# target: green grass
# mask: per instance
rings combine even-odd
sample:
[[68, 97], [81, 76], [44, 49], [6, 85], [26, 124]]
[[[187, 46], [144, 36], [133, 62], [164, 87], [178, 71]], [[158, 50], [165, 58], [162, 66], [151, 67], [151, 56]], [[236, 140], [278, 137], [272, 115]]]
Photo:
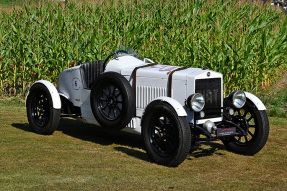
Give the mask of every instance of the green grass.
[[269, 99], [265, 101], [269, 103], [266, 105], [270, 107], [269, 116], [287, 117], [287, 89], [284, 90], [281, 90], [277, 92], [277, 94], [275, 98], [269, 98]]
[[198, 149], [189, 155], [185, 161], [177, 168], [169, 168], [151, 163], [144, 150], [140, 141], [140, 136], [119, 131], [109, 131], [71, 119], [63, 119], [60, 123], [58, 130], [52, 136], [43, 136], [31, 132], [26, 120], [25, 108], [23, 104], [6, 103], [0, 102], [0, 119], [1, 123], [0, 130], [0, 180], [1, 190], [284, 190], [287, 186], [287, 178], [286, 160], [287, 152], [286, 143], [287, 139], [286, 118], [270, 118], [271, 123], [269, 140], [263, 150], [254, 156], [244, 156], [228, 152], [220, 142], [202, 143], [197, 145]]
[[278, 83], [280, 84], [275, 84], [275, 83], [271, 86], [258, 94], [259, 97], [266, 106], [268, 115], [270, 116], [277, 117], [287, 117], [287, 75], [286, 73], [284, 76], [283, 74], [283, 80]]

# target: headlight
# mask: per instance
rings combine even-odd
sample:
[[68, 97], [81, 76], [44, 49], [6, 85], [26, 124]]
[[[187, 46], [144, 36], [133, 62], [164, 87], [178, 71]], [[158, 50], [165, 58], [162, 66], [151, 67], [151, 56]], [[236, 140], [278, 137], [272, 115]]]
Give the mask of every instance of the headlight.
[[238, 109], [243, 107], [245, 104], [246, 100], [246, 96], [244, 92], [240, 90], [237, 90], [235, 91], [230, 94], [232, 105], [233, 103], [234, 107], [238, 108]]
[[205, 102], [203, 95], [199, 93], [194, 93], [196, 94], [191, 95], [188, 100], [189, 105], [192, 110], [196, 112], [199, 112], [204, 108]]

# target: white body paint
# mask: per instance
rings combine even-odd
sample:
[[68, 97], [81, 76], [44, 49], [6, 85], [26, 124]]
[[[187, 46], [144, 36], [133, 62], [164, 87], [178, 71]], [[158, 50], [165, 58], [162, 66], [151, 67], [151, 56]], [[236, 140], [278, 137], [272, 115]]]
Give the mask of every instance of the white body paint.
[[[193, 111], [186, 106], [186, 101], [189, 96], [195, 93], [195, 81], [201, 79], [208, 79], [212, 80], [216, 78], [220, 80], [221, 98], [221, 107], [223, 107], [223, 77], [221, 73], [216, 72], [209, 70], [204, 70], [200, 68], [190, 68], [174, 72], [172, 79], [172, 92], [171, 97], [168, 97], [168, 79], [170, 72], [180, 67], [179, 66], [165, 65], [156, 65], [138, 69], [136, 75], [136, 116], [131, 121], [126, 130], [134, 132], [141, 133], [141, 119], [147, 106], [154, 101], [162, 101], [171, 105], [179, 116], [186, 116], [189, 123], [193, 123], [202, 124], [209, 120], [213, 122], [218, 122], [222, 121], [222, 117], [217, 117], [205, 119], [195, 120]], [[42, 80], [35, 82], [44, 84], [50, 91], [53, 101], [53, 107], [56, 109], [61, 109], [61, 104], [60, 95], [66, 98], [75, 106], [80, 108], [81, 112], [81, 118], [85, 120], [88, 123], [99, 125], [94, 116], [93, 115], [90, 105], [90, 94], [91, 90], [84, 88], [80, 66], [76, 66], [65, 70], [59, 75], [56, 89], [54, 85], [48, 81]], [[145, 59], [141, 60], [129, 55], [125, 55], [113, 59], [108, 63], [104, 72], [112, 71], [121, 74], [128, 80], [131, 85], [133, 84], [133, 72], [135, 67], [146, 65], [149, 62], [153, 62], [149, 59]], [[266, 109], [263, 103], [257, 97], [245, 91], [246, 96], [254, 103], [259, 110], [264, 110]], [[210, 87], [207, 87], [206, 92], [210, 90], [210, 94], [212, 94]]]
[[[61, 109], [61, 103], [60, 96], [57, 90], [54, 85], [50, 82], [45, 80], [38, 80], [40, 81], [36, 81], [32, 86], [35, 84], [40, 83], [46, 86], [49, 91], [52, 98], [53, 104], [53, 108], [56, 109]], [[26, 97], [26, 101], [27, 101], [27, 98], [29, 94], [29, 91]], [[26, 106], [26, 102], [25, 103]]]

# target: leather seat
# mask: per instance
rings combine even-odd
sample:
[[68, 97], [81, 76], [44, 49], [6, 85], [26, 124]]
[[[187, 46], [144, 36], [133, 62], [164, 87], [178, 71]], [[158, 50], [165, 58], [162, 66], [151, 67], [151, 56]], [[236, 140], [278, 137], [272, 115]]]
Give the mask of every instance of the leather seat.
[[83, 83], [83, 87], [86, 89], [91, 89], [91, 87], [93, 83], [98, 76], [104, 72], [104, 60], [99, 60], [97, 61], [87, 62], [81, 65], [80, 68]]

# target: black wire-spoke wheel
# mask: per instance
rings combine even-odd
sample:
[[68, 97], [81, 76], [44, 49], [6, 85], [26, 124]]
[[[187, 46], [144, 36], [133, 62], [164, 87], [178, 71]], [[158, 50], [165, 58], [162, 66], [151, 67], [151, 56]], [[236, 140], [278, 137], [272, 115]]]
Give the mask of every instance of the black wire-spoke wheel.
[[245, 135], [242, 133], [228, 139], [224, 139], [223, 141], [226, 147], [230, 150], [240, 154], [251, 155], [255, 154], [263, 148], [267, 141], [269, 133], [269, 123], [267, 115], [265, 110], [258, 110], [254, 103], [248, 99], [242, 109], [235, 109], [235, 112], [233, 116], [230, 116], [231, 121], [235, 123], [241, 127], [246, 133]]
[[53, 101], [51, 95], [49, 91], [45, 85], [40, 83], [36, 83], [30, 88], [29, 93], [27, 97], [27, 101], [26, 105], [27, 109], [27, 115], [29, 123], [32, 128], [33, 131], [40, 134], [52, 134], [56, 129], [59, 123], [60, 119], [60, 109], [54, 109], [53, 106]]
[[146, 108], [145, 113], [142, 120], [143, 121], [142, 128], [142, 134], [145, 146], [147, 153], [152, 160], [156, 163], [163, 165], [170, 166], [177, 166], [183, 162], [187, 156], [189, 152], [191, 144], [191, 137], [190, 128], [188, 123], [186, 117], [182, 117], [178, 116], [174, 109], [167, 103], [163, 102], [153, 102]]
[[99, 106], [99, 110], [104, 117], [110, 120], [114, 120], [118, 118], [121, 114], [123, 109], [123, 102], [122, 95], [118, 88], [119, 87], [117, 87], [113, 85], [107, 85], [101, 90], [99, 90], [103, 93], [100, 95], [99, 101], [100, 100]]
[[41, 127], [45, 127], [49, 122], [50, 114], [50, 108], [48, 98], [45, 92], [41, 91], [40, 91], [38, 92], [37, 92], [32, 101], [32, 112], [31, 112], [33, 120], [37, 126]]
[[95, 118], [101, 126], [110, 128], [119, 129], [126, 127], [131, 120], [135, 115], [135, 98], [133, 93], [132, 88], [128, 81], [121, 75], [117, 73], [113, 72], [107, 72], [100, 75], [95, 81], [92, 87], [90, 98], [91, 103], [91, 107]]
[[149, 133], [148, 133], [151, 146], [160, 156], [167, 157], [172, 155], [176, 153], [177, 148], [179, 144], [179, 138], [178, 131], [176, 125], [176, 121], [165, 115], [160, 114], [156, 114], [153, 118], [150, 124]]
[[237, 109], [235, 110], [235, 114], [232, 118], [232, 121], [239, 125], [246, 133], [247, 131], [247, 135], [239, 135], [233, 137], [236, 139], [237, 144], [241, 144], [243, 145], [253, 141], [258, 132], [256, 130], [257, 125], [258, 127], [258, 122], [254, 120], [256, 118], [256, 114], [250, 109], [252, 108], [244, 108], [242, 109]]

